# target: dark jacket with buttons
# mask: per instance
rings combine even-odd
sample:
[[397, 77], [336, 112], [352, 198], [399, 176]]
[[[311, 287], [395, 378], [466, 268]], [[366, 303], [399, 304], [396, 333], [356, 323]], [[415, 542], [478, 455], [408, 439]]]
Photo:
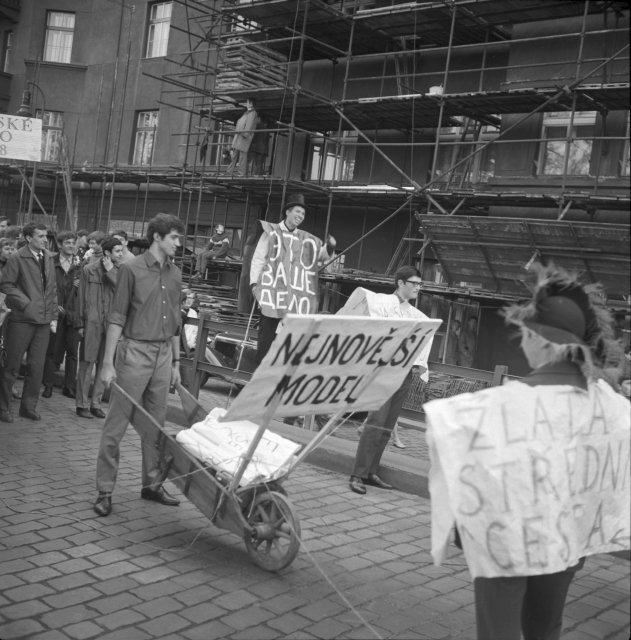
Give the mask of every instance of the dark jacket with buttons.
[[0, 291], [6, 295], [5, 303], [12, 311], [10, 318], [12, 322], [21, 322], [33, 324], [48, 324], [57, 318], [58, 310], [57, 287], [53, 257], [49, 251], [44, 250], [45, 261], [46, 285], [44, 290], [39, 263], [28, 246], [24, 246], [12, 255], [7, 261], [0, 278]]

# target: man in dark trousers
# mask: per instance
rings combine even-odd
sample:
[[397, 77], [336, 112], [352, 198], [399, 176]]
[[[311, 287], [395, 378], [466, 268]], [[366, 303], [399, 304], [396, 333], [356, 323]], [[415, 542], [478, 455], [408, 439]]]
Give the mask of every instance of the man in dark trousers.
[[77, 354], [80, 338], [76, 325], [78, 309], [78, 294], [79, 280], [82, 266], [81, 261], [77, 256], [76, 235], [73, 231], [61, 231], [57, 236], [57, 241], [59, 252], [54, 258], [55, 272], [59, 310], [56, 332], [51, 332], [46, 358], [43, 378], [44, 386], [42, 397], [48, 398], [52, 396], [54, 377], [55, 373], [65, 359], [63, 395], [70, 398], [75, 398], [76, 392], [77, 360]]
[[[145, 253], [120, 266], [109, 318], [101, 377], [106, 386], [115, 381], [161, 425], [165, 420], [168, 389], [171, 385], [179, 383], [181, 313], [180, 308], [182, 285], [181, 272], [172, 262], [184, 229], [183, 223], [175, 216], [161, 213], [149, 221], [146, 234], [151, 246]], [[113, 396], [103, 427], [97, 461], [96, 480], [98, 496], [93, 509], [100, 516], [108, 516], [112, 508], [111, 496], [116, 482], [119, 460], [119, 446], [127, 428], [129, 418]], [[152, 445], [143, 441], [142, 483], [141, 498], [176, 507], [180, 502], [168, 494], [161, 485], [159, 470], [150, 466]], [[113, 361], [116, 352], [116, 367]]]
[[302, 194], [297, 194], [284, 206], [284, 219], [278, 224], [261, 221], [263, 231], [252, 256], [249, 281], [254, 295], [261, 309], [261, 316], [257, 349], [257, 359], [260, 363], [271, 346], [281, 319], [288, 313], [313, 314], [318, 312], [318, 275], [320, 264], [334, 256], [336, 241], [330, 234], [325, 243], [311, 234], [299, 228], [306, 216], [306, 206]]
[[[86, 266], [82, 270], [79, 288], [79, 311], [77, 315], [77, 329], [83, 339], [80, 350], [77, 380], [76, 411], [78, 416], [88, 419], [106, 417], [101, 405], [104, 386], [100, 376], [103, 359], [108, 318], [117, 280], [118, 269], [123, 260], [123, 244], [118, 236], [109, 236], [102, 241], [103, 258]], [[96, 369], [91, 401], [89, 397], [90, 385], [93, 369]]]
[[6, 364], [0, 375], [0, 421], [13, 422], [11, 407], [12, 390], [25, 352], [27, 353], [27, 365], [19, 415], [32, 420], [41, 420], [41, 415], [36, 412], [50, 332], [51, 323], [56, 321], [58, 313], [57, 289], [52, 255], [47, 249], [47, 228], [42, 224], [29, 223], [22, 228], [26, 244], [9, 258], [0, 278], [0, 291], [6, 295], [6, 304], [12, 311], [9, 315], [6, 338], [7, 357]]

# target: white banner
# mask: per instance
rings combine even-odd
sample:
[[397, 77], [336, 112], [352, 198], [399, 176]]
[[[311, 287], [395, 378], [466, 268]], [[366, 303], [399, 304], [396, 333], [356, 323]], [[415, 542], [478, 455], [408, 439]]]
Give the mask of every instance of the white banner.
[[41, 162], [42, 131], [42, 119], [27, 118], [5, 114], [0, 114], [0, 159], [12, 159]]
[[555, 573], [575, 564], [583, 556], [630, 548], [630, 445], [631, 419], [629, 402], [602, 382], [590, 384], [587, 392], [570, 386], [529, 386], [517, 381], [504, 386], [427, 403], [424, 408], [430, 424], [427, 434], [431, 458], [430, 487], [432, 510], [432, 555], [438, 565], [445, 557], [453, 525], [457, 523], [469, 569], [474, 577], [521, 576]]
[[323, 315], [286, 315], [283, 325], [265, 358], [228, 410], [225, 420], [249, 419], [256, 422], [273, 403], [279, 402], [273, 414], [280, 417], [334, 412], [347, 407], [351, 411], [377, 410], [397, 390], [440, 324], [441, 320], [352, 317]]

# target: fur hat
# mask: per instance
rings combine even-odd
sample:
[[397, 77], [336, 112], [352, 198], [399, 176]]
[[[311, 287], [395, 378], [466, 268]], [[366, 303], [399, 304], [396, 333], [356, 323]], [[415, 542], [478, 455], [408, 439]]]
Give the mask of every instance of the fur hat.
[[604, 305], [606, 297], [600, 284], [583, 285], [578, 281], [578, 276], [552, 264], [546, 266], [536, 263], [531, 267], [536, 277], [532, 299], [526, 303], [511, 305], [504, 310], [506, 321], [519, 327], [533, 331], [546, 341], [557, 347], [556, 351], [559, 357], [577, 362], [587, 377], [599, 377], [598, 371], [618, 364], [621, 354], [621, 345], [615, 339], [613, 318]]
[[301, 206], [306, 212], [307, 208], [305, 203], [303, 194], [294, 194], [293, 196], [289, 196], [288, 201], [283, 207], [283, 212], [285, 212], [289, 209], [295, 206]]

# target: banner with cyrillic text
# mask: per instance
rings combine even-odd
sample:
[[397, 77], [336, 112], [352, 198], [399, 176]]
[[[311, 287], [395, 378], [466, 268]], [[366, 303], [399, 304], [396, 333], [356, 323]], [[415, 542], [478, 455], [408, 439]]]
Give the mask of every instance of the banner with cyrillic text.
[[345, 408], [361, 411], [378, 409], [400, 386], [421, 352], [432, 338], [441, 321], [430, 319], [404, 319], [311, 315], [306, 316], [288, 315], [283, 321], [283, 325], [266, 356], [255, 372], [250, 382], [244, 387], [227, 412], [225, 420], [249, 419], [255, 421], [274, 403], [278, 403], [273, 415], [279, 417], [331, 412]]
[[588, 391], [567, 385], [530, 386], [520, 382], [512, 382], [504, 386], [427, 403], [424, 408], [430, 424], [427, 434], [431, 457], [430, 488], [432, 503], [432, 554], [437, 565], [444, 561], [453, 525], [457, 525], [470, 571], [474, 577], [523, 576], [556, 573], [574, 565], [584, 556], [630, 548], [630, 452], [631, 412], [629, 402], [603, 381], [589, 384]]
[[0, 158], [12, 159], [41, 162], [42, 131], [42, 119], [27, 118], [5, 114], [0, 114]]

